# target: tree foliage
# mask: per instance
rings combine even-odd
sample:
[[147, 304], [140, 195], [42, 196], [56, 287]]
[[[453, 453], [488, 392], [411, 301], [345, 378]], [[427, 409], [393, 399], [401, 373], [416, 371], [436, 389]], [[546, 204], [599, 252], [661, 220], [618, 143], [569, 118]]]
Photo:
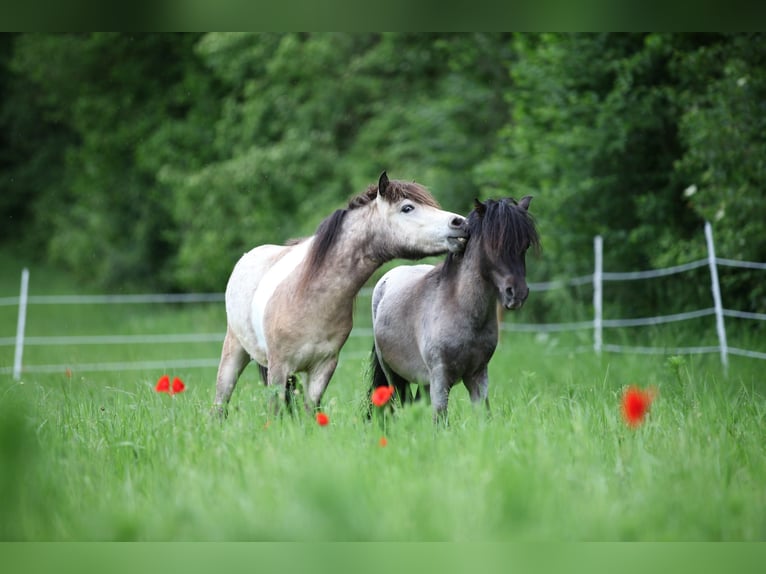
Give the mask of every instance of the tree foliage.
[[[592, 237], [604, 235], [608, 270], [667, 266], [704, 256], [703, 221], [713, 221], [719, 256], [766, 262], [765, 142], [766, 42], [759, 34], [208, 34], [5, 34], [0, 43], [0, 218], [0, 242], [21, 241], [28, 252], [77, 272], [83, 280], [105, 287], [221, 290], [237, 256], [254, 245], [312, 233], [319, 221], [387, 169], [392, 177], [415, 179], [429, 186], [446, 208], [467, 213], [474, 197], [531, 195], [544, 242], [544, 257], [529, 268], [537, 279], [588, 273], [592, 268]], [[765, 291], [756, 271], [725, 274], [722, 279], [732, 306], [762, 309]], [[635, 292], [627, 290], [623, 304], [641, 307]]]
[[[177, 126], [180, 119], [184, 124], [210, 106], [205, 102], [198, 105], [188, 70], [194, 63], [183, 59], [195, 40], [192, 36], [148, 35], [139, 38], [118, 34], [93, 34], [89, 35], [20, 35], [15, 39], [12, 60], [12, 98], [4, 108], [2, 118], [26, 155], [11, 163], [3, 182], [3, 192], [15, 206], [27, 206], [27, 218], [12, 220], [15, 235], [23, 235], [36, 250], [43, 250], [49, 259], [77, 272], [84, 279], [99, 285], [118, 286], [156, 283], [163, 263], [173, 251], [173, 229], [167, 225], [172, 209], [169, 191], [156, 176], [166, 161], [195, 162], [204, 136]], [[178, 146], [189, 149], [189, 157], [180, 157]], [[30, 131], [35, 137], [31, 142], [26, 139]]]
[[[519, 194], [540, 195], [540, 217], [547, 256], [541, 266], [546, 276], [583, 274], [592, 270], [592, 237], [599, 233], [605, 240], [605, 269], [617, 271], [670, 266], [706, 256], [702, 226], [706, 219], [714, 222], [719, 256], [766, 262], [766, 246], [763, 228], [765, 203], [763, 162], [763, 107], [766, 100], [763, 85], [766, 45], [760, 36], [740, 35], [584, 34], [570, 35], [517, 36], [514, 45], [517, 61], [509, 68], [514, 81], [508, 96], [513, 118], [502, 130], [496, 152], [474, 170], [484, 193], [499, 193], [510, 181]], [[736, 272], [725, 283], [729, 303], [746, 308], [762, 308], [765, 294], [753, 273]], [[675, 298], [662, 281], [653, 288], [646, 284], [624, 291], [622, 304], [637, 310], [651, 298]], [[700, 295], [709, 301], [707, 280], [696, 286]]]

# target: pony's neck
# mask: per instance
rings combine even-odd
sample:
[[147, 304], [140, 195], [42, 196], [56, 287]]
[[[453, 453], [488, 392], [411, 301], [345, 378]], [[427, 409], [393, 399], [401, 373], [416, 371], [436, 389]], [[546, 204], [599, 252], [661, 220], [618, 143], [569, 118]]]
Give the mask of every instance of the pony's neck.
[[452, 256], [448, 273], [453, 274], [455, 304], [465, 316], [469, 316], [477, 322], [482, 322], [495, 316], [495, 312], [497, 300], [496, 288], [490, 279], [484, 276], [482, 265], [482, 254], [478, 245], [471, 245], [470, 240], [466, 252], [458, 257]]
[[369, 220], [368, 213], [372, 207], [349, 210], [346, 214], [338, 235], [329, 252], [325, 255], [322, 266], [314, 272], [309, 280], [304, 282], [304, 286], [321, 298], [346, 299], [353, 298], [371, 276], [388, 258], [380, 251], [378, 243], [375, 239], [374, 226]]

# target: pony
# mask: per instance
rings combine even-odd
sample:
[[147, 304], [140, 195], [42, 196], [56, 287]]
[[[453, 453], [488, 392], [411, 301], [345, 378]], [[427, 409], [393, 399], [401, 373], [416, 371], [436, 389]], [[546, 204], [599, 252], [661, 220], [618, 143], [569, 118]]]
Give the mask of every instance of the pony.
[[473, 403], [485, 402], [488, 411], [488, 364], [497, 346], [500, 307], [510, 310], [521, 309], [530, 292], [526, 282], [526, 252], [531, 247], [539, 251], [540, 242], [534, 221], [528, 211], [532, 196], [526, 196], [517, 202], [511, 198], [481, 202], [475, 199], [475, 209], [466, 217], [469, 237], [464, 253], [451, 253], [438, 265], [399, 266], [390, 270], [375, 285], [372, 298], [373, 335], [374, 339], [370, 370], [373, 389], [391, 384], [402, 403], [412, 400], [411, 383], [419, 384], [416, 398], [420, 397], [421, 387], [429, 393], [435, 421], [446, 421], [449, 391], [462, 379]]
[[372, 274], [383, 264], [396, 258], [414, 259], [464, 250], [467, 238], [465, 219], [461, 216], [441, 209], [431, 194], [420, 184], [388, 179], [384, 170], [377, 183], [350, 201], [345, 209], [338, 209], [320, 223], [314, 235], [283, 245], [261, 245], [244, 254], [234, 266], [225, 291], [227, 326], [217, 376], [213, 411], [223, 416], [241, 373], [252, 360], [256, 362], [267, 385], [274, 388], [278, 398], [276, 406], [290, 401], [298, 372], [306, 375], [304, 405], [307, 411], [317, 408], [337, 365], [339, 353], [351, 330], [355, 296]]

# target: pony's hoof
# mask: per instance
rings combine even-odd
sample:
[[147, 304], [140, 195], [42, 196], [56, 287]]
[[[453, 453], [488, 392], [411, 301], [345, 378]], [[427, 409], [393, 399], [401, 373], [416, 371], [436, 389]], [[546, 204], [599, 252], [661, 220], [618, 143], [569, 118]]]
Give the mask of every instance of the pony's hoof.
[[223, 422], [228, 416], [228, 408], [223, 405], [214, 405], [210, 410], [210, 414], [211, 418], [217, 419], [219, 422]]

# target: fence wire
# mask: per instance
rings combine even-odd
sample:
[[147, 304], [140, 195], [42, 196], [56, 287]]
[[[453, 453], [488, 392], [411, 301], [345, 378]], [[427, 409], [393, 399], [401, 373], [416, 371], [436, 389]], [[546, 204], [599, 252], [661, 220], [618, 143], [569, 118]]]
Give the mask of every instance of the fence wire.
[[[23, 344], [30, 346], [141, 345], [222, 342], [225, 333], [172, 333], [168, 334], [148, 334], [57, 336], [41, 336], [23, 337]], [[593, 284], [597, 281], [624, 281], [649, 279], [681, 273], [708, 265], [714, 260], [715, 265], [761, 270], [766, 270], [766, 263], [752, 262], [713, 257], [666, 268], [631, 272], [605, 272], [543, 282], [529, 282], [530, 290], [540, 292], [556, 289]], [[87, 305], [220, 303], [224, 301], [224, 293], [192, 293], [188, 294], [143, 294], [27, 296], [25, 302], [29, 305]], [[23, 371], [27, 373], [63, 373], [70, 369], [79, 372], [96, 372], [182, 368], [214, 368], [219, 364], [217, 358], [179, 359], [156, 361], [83, 363], [75, 364], [24, 365]], [[636, 318], [598, 319], [599, 328], [614, 328], [648, 326], [691, 320], [716, 314], [716, 308], [712, 307], [688, 312]], [[721, 352], [721, 346], [673, 347], [654, 347], [608, 344], [600, 344], [598, 350], [611, 353], [657, 354], [704, 354]], [[526, 323], [504, 322], [500, 324], [501, 330], [511, 332], [551, 333], [596, 329], [596, 320], [553, 323]], [[766, 313], [726, 309], [722, 309], [722, 316], [747, 320], [766, 321]], [[725, 353], [751, 358], [766, 360], [766, 353], [726, 346]], [[0, 306], [20, 306], [21, 297], [0, 297]], [[368, 328], [353, 328], [350, 337], [372, 337], [372, 330]], [[18, 345], [18, 333], [17, 337], [0, 337], [0, 347]], [[569, 349], [560, 349], [561, 352], [593, 352], [593, 347], [580, 346]], [[9, 374], [15, 370], [10, 367], [0, 367], [0, 374]], [[360, 296], [371, 296], [372, 288], [365, 288], [360, 292]], [[366, 353], [351, 353], [347, 356], [362, 356]]]

